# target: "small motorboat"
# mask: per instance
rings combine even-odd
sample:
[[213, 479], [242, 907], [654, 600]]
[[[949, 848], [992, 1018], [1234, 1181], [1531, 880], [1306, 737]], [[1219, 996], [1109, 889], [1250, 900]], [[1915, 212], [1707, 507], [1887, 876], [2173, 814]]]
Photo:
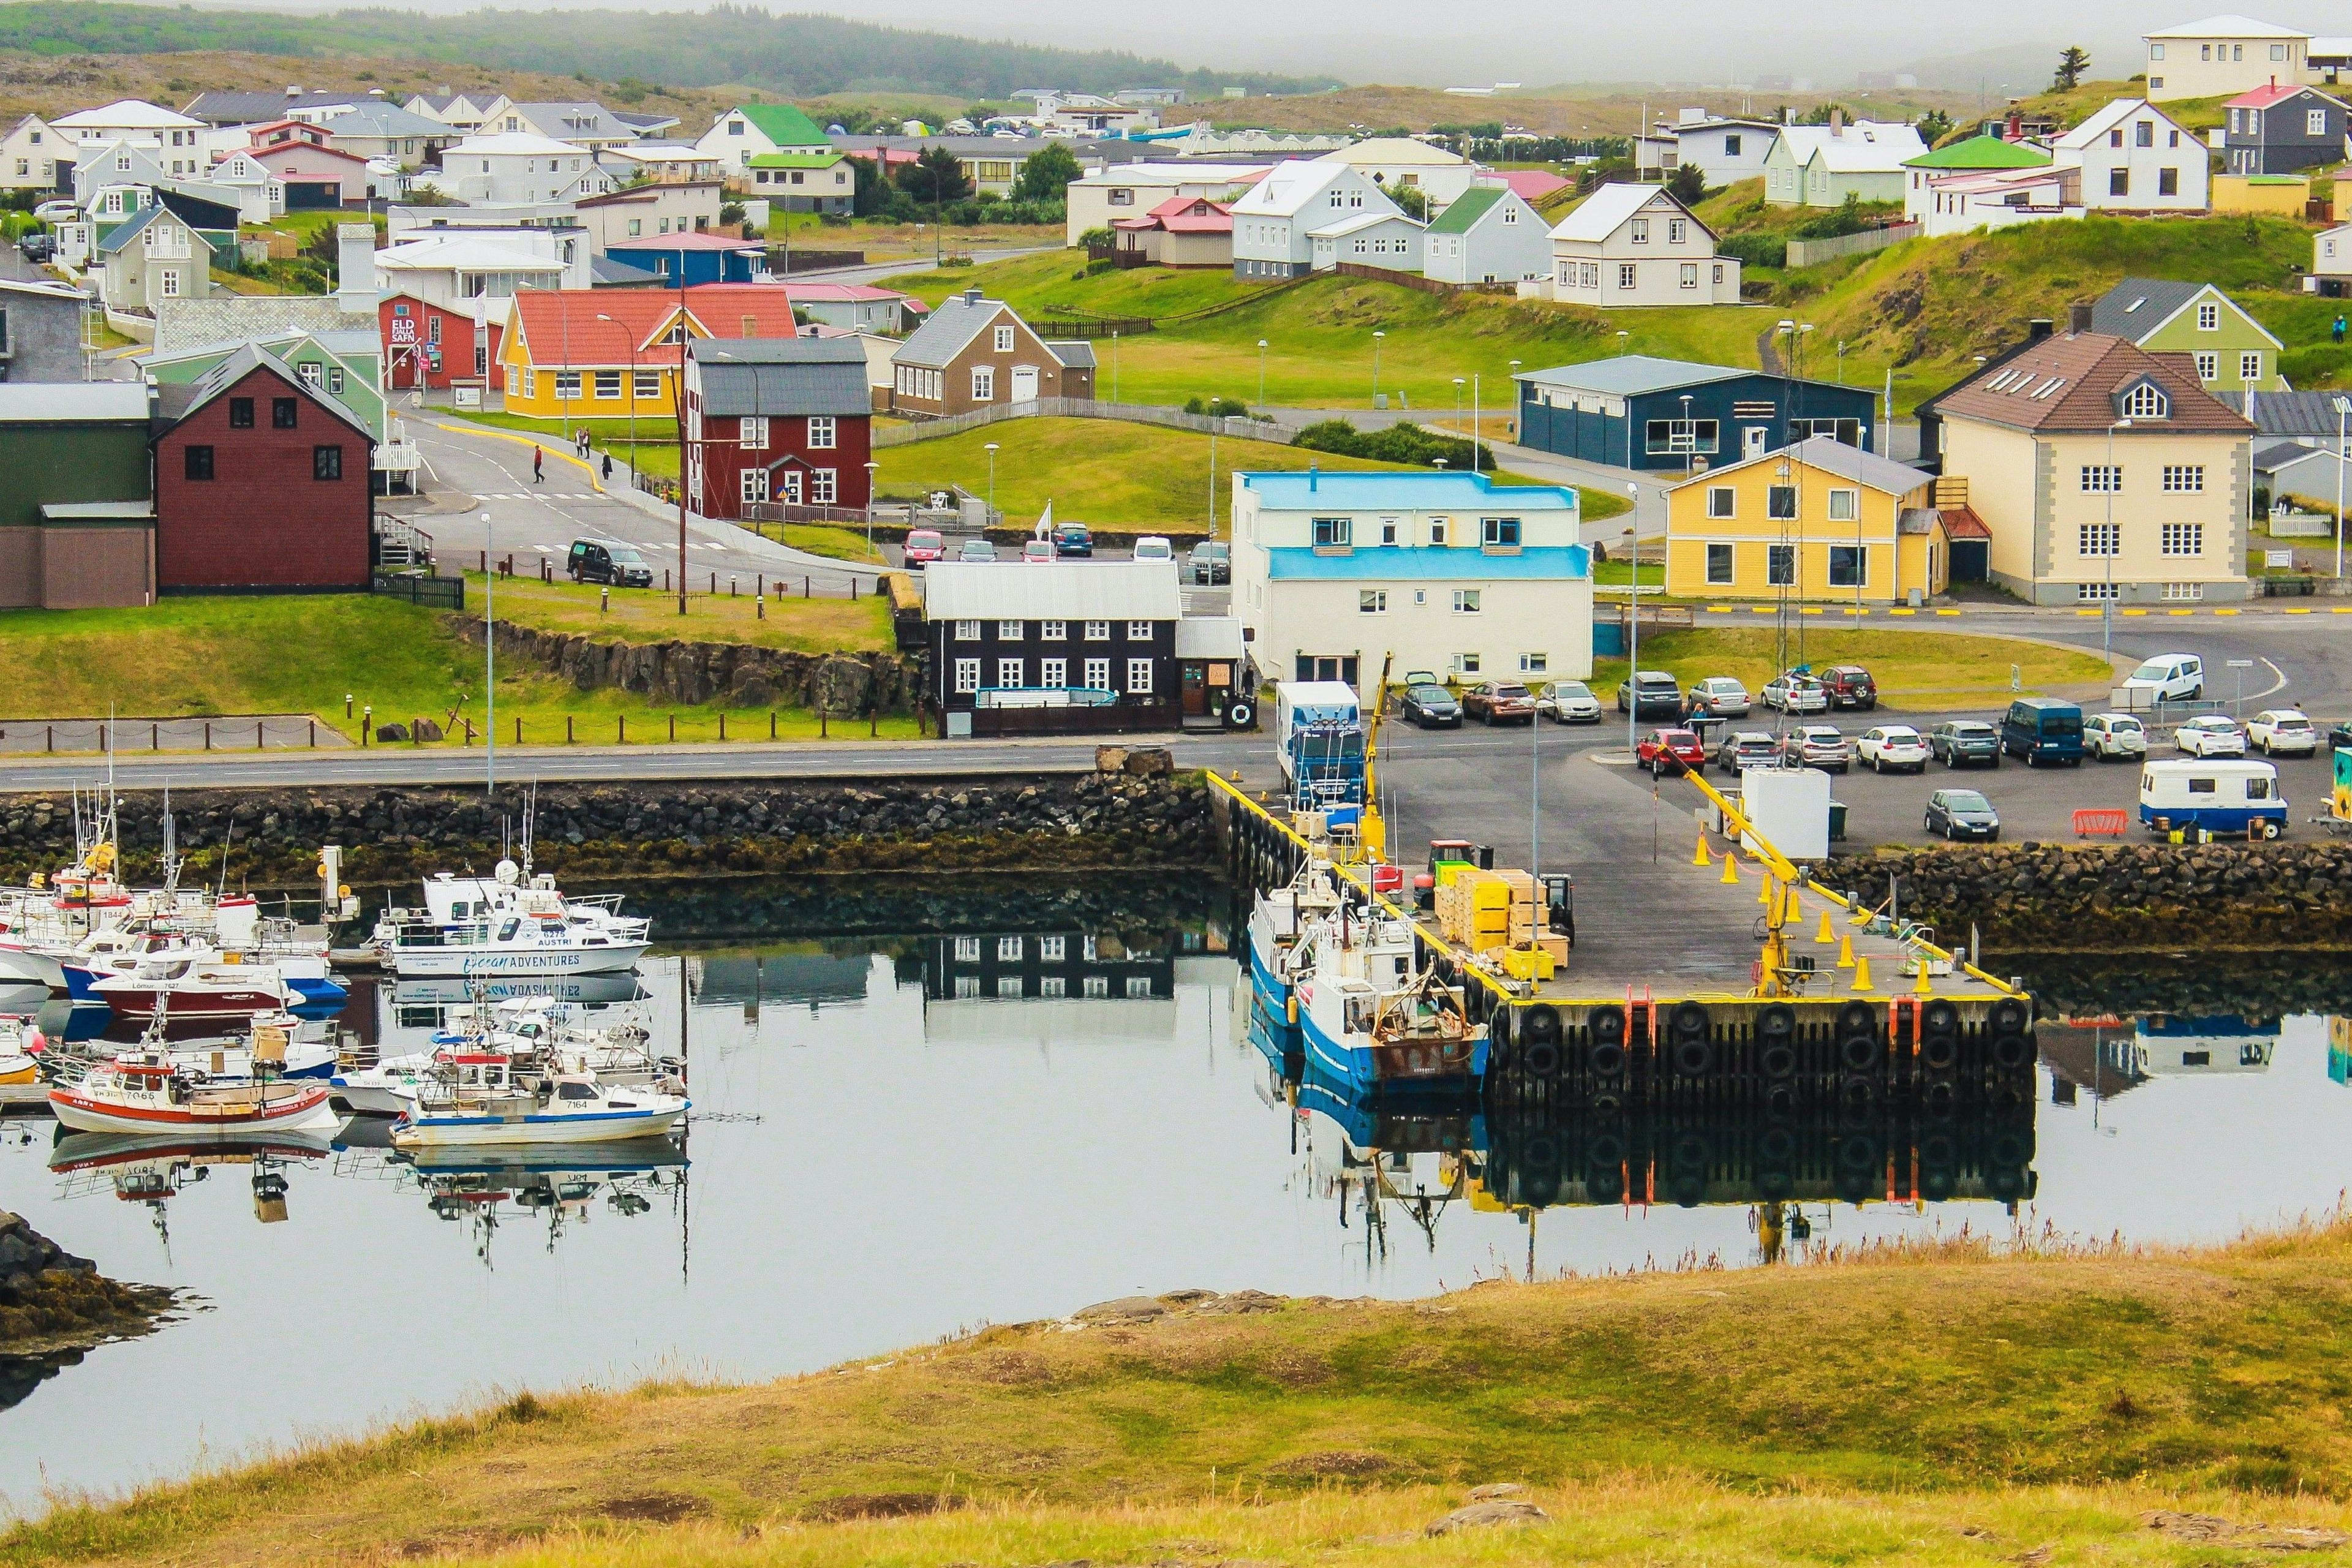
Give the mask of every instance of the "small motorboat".
[[415, 1105], [418, 1092], [433, 1081], [439, 1060], [434, 1052], [419, 1052], [381, 1058], [373, 1066], [336, 1070], [329, 1079], [334, 1101], [354, 1115], [397, 1118]]
[[209, 1132], [239, 1133], [265, 1128], [288, 1131], [334, 1126], [337, 1119], [329, 1105], [329, 1088], [317, 1079], [213, 1083], [200, 1071], [184, 1067], [161, 1049], [142, 1049], [93, 1066], [75, 1082], [52, 1085], [47, 1098], [58, 1121], [73, 1131], [182, 1137]]
[[525, 864], [501, 859], [490, 879], [436, 876], [424, 884], [425, 909], [389, 909], [373, 931], [373, 942], [384, 964], [398, 979], [632, 973], [648, 945], [648, 921], [620, 915], [618, 894], [568, 900], [550, 875], [532, 875]]
[[509, 1057], [482, 1054], [448, 1058], [442, 1071], [394, 1123], [390, 1137], [394, 1149], [468, 1144], [546, 1143], [632, 1140], [668, 1133], [691, 1106], [687, 1099], [646, 1087], [604, 1084], [588, 1072], [561, 1072], [540, 1078], [535, 1085], [518, 1079]]
[[40, 1078], [38, 1057], [47, 1045], [44, 1036], [31, 1018], [0, 1016], [0, 1089], [15, 1089], [37, 1083]]
[[131, 973], [111, 974], [92, 984], [90, 990], [120, 1017], [148, 1018], [166, 1010], [173, 1020], [247, 1017], [257, 1013], [275, 1014], [303, 1003], [302, 995], [289, 985], [273, 963], [243, 962], [240, 956], [203, 948], [183, 948], [143, 958]]

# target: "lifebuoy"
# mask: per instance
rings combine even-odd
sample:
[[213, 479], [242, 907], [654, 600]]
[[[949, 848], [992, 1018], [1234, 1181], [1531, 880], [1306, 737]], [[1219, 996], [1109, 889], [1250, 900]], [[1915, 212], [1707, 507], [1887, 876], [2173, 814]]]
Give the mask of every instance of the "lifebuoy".
[[1245, 729], [1251, 726], [1255, 718], [1254, 705], [1246, 700], [1239, 700], [1230, 704], [1226, 711], [1226, 722], [1230, 728]]

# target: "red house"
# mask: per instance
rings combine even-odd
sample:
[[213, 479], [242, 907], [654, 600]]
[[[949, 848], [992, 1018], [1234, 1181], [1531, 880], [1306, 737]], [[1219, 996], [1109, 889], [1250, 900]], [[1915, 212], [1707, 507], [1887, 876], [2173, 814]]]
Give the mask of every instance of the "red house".
[[372, 581], [371, 432], [363, 421], [264, 350], [247, 344], [195, 383], [160, 387], [157, 414], [167, 425], [154, 440], [156, 584], [160, 592], [365, 590]]
[[471, 315], [400, 293], [383, 299], [379, 305], [380, 339], [384, 350], [384, 379], [388, 391], [423, 387], [445, 391], [453, 381], [481, 382], [491, 391], [503, 391], [506, 374], [500, 353], [508, 301], [501, 300], [478, 327]]
[[760, 339], [698, 339], [689, 344], [687, 374], [688, 435], [692, 437], [688, 471], [689, 504], [706, 518], [740, 519], [751, 502], [863, 510], [870, 502], [870, 395], [864, 341], [855, 334]]

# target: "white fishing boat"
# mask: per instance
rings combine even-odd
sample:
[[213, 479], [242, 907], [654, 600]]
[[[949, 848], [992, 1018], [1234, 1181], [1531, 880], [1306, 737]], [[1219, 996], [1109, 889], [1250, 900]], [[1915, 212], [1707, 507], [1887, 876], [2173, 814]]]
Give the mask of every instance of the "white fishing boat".
[[337, 1120], [328, 1103], [329, 1090], [321, 1080], [255, 1080], [226, 1084], [211, 1083], [174, 1061], [167, 1051], [148, 1048], [95, 1065], [76, 1082], [53, 1084], [47, 1096], [57, 1121], [74, 1131], [180, 1137], [207, 1133], [241, 1133], [261, 1129], [292, 1130], [332, 1127]]
[[303, 999], [270, 963], [246, 963], [238, 953], [222, 953], [206, 947], [188, 946], [142, 958], [128, 973], [112, 973], [90, 984], [92, 998], [102, 1001], [119, 1016], [144, 1019], [166, 1011], [175, 1020], [247, 1018], [257, 1013], [274, 1014], [301, 1004]]
[[1287, 884], [1257, 893], [1248, 920], [1249, 958], [1253, 984], [1274, 1023], [1286, 1029], [1297, 1026], [1293, 999], [1297, 974], [1296, 959], [1301, 937], [1339, 907], [1339, 883], [1328, 860], [1309, 856]]
[[323, 930], [308, 937], [292, 921], [262, 917], [256, 900], [242, 895], [218, 899], [182, 894], [167, 909], [132, 914], [119, 924], [92, 931], [78, 942], [50, 953], [60, 968], [69, 995], [97, 997], [100, 981], [136, 973], [142, 963], [161, 957], [184, 954], [269, 965], [305, 1005], [326, 1005], [342, 1002], [348, 994], [329, 970]]
[[632, 971], [648, 945], [648, 921], [619, 914], [620, 895], [567, 899], [549, 874], [533, 875], [509, 858], [499, 862], [489, 879], [441, 873], [424, 883], [424, 909], [389, 909], [374, 929], [373, 942], [384, 965], [401, 979], [604, 973]]
[[396, 1118], [413, 1107], [421, 1089], [432, 1083], [440, 1059], [435, 1052], [417, 1052], [384, 1058], [366, 1068], [338, 1068], [328, 1079], [334, 1102], [352, 1114]]
[[686, 1098], [646, 1088], [600, 1083], [592, 1074], [566, 1072], [539, 1079], [535, 1086], [517, 1079], [509, 1058], [493, 1053], [454, 1057], [394, 1124], [389, 1139], [396, 1150], [436, 1146], [530, 1144], [623, 1141], [668, 1133], [690, 1107]]
[[38, 1055], [47, 1046], [42, 1033], [31, 1018], [0, 1015], [0, 1101], [11, 1098], [8, 1092], [38, 1083], [40, 1078]]
[[1441, 984], [1432, 968], [1417, 963], [1415, 931], [1410, 921], [1381, 912], [1368, 918], [1345, 905], [1318, 922], [1298, 942], [1297, 1008], [1307, 1063], [1348, 1089], [1358, 1092], [1470, 1084], [1485, 1072], [1487, 1042], [1486, 1027], [1469, 1023], [1459, 989]]

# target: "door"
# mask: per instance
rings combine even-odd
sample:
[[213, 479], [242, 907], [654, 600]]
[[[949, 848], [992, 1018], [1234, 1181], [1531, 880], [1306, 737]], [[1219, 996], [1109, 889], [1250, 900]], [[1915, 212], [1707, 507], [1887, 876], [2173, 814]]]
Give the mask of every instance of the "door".
[[1762, 426], [1744, 426], [1743, 431], [1743, 458], [1752, 459], [1763, 456], [1767, 448], [1768, 429]]
[[1200, 662], [1187, 661], [1182, 664], [1181, 676], [1181, 712], [1188, 717], [1206, 715], [1210, 711], [1206, 666]]
[[1015, 403], [1034, 402], [1039, 394], [1039, 372], [1034, 366], [1015, 366], [1012, 373], [1012, 401]]

